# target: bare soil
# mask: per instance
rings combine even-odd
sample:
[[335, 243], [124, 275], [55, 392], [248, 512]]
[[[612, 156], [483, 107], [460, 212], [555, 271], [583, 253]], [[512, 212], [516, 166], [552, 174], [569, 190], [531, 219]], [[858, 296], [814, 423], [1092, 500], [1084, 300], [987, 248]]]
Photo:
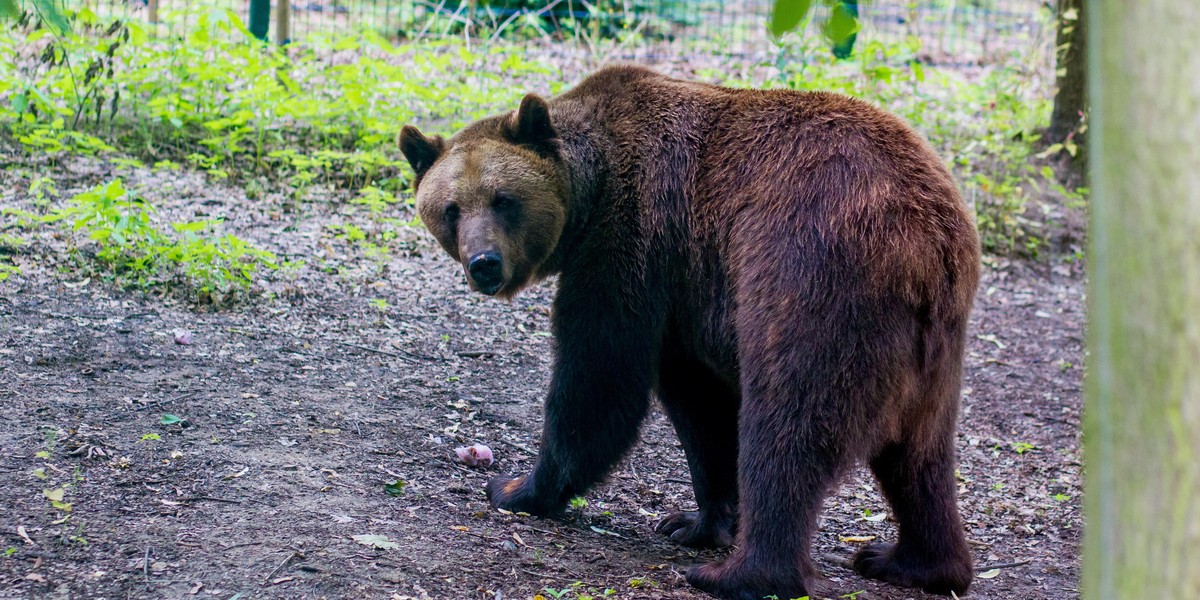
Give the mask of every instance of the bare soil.
[[[193, 305], [181, 294], [121, 290], [97, 276], [81, 276], [62, 239], [43, 234], [18, 258], [25, 272], [0, 286], [0, 554], [0, 598], [516, 598], [600, 595], [608, 588], [616, 598], [699, 598], [682, 577], [688, 567], [724, 555], [678, 548], [652, 531], [659, 516], [695, 505], [683, 453], [664, 414], [655, 410], [642, 428], [641, 443], [581, 507], [556, 520], [497, 513], [488, 507], [481, 486], [493, 474], [526, 472], [535, 458], [553, 349], [548, 320], [554, 282], [542, 284], [509, 304], [469, 293], [459, 271], [420, 230], [400, 227], [389, 257], [371, 259], [324, 227], [350, 220], [365, 228], [382, 226], [319, 197], [280, 217], [281, 194], [249, 202], [241, 191], [190, 175], [135, 171], [128, 180], [169, 217], [224, 216], [231, 231], [308, 265], [299, 275], [267, 283], [271, 296], [254, 296], [221, 309]], [[1083, 356], [1084, 284], [1081, 265], [1054, 258], [1035, 263], [988, 258], [972, 322], [958, 447], [961, 505], [980, 571], [969, 597], [983, 599], [1078, 598], [1081, 471], [1079, 421]], [[869, 473], [859, 468], [828, 499], [815, 545], [823, 598], [927, 598], [920, 593], [861, 579], [845, 567], [845, 558], [867, 540], [895, 538], [895, 527]], [[64, 195], [104, 179], [109, 165], [81, 162], [58, 166]], [[453, 450], [477, 442], [491, 446], [498, 461], [488, 469], [460, 465]], [[19, 174], [3, 174], [3, 206], [28, 207]], [[394, 548], [364, 546], [355, 535], [386, 536]], [[176, 329], [191, 332], [191, 344], [176, 343]], [[163, 425], [163, 415], [176, 415], [183, 422]], [[384, 486], [404, 481], [398, 496]]]

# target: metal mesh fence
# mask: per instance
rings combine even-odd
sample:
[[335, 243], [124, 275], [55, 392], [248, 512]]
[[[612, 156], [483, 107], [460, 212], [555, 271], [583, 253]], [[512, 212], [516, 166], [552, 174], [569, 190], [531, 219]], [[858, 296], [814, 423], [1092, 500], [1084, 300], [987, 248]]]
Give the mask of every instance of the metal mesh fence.
[[[743, 55], [769, 52], [773, 46], [765, 29], [772, 0], [426, 0], [294, 0], [289, 8], [290, 39], [299, 41], [316, 34], [368, 29], [398, 41], [459, 37], [474, 41], [500, 38], [541, 42], [579, 43], [592, 46], [606, 42], [619, 46], [612, 58], [632, 58], [697, 51]], [[857, 6], [862, 27], [858, 40], [899, 41], [913, 36], [920, 40], [927, 58], [936, 62], [991, 63], [1028, 53], [1034, 47], [1042, 49], [1053, 40], [1053, 6], [1045, 0], [868, 0]], [[100, 15], [147, 19], [153, 5], [159, 15], [173, 14], [186, 24], [188, 15], [215, 9], [231, 9], [248, 19], [248, 0], [84, 0], [65, 3], [69, 6], [86, 5]], [[819, 6], [809, 27], [814, 30], [826, 16], [827, 9]]]

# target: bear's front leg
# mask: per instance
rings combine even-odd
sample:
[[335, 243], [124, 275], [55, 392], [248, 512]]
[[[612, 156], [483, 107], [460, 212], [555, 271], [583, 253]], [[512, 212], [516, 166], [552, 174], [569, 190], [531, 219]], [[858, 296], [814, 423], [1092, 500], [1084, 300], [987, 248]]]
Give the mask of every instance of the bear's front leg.
[[558, 347], [550, 390], [546, 400], [540, 453], [532, 472], [516, 478], [497, 477], [490, 480], [485, 490], [493, 507], [544, 516], [561, 511], [573, 497], [584, 493], [606, 476], [637, 438], [640, 424], [648, 410], [658, 348], [655, 310], [636, 310], [639, 303], [617, 293], [615, 286], [599, 289], [593, 284], [576, 284], [568, 273], [564, 273], [555, 303], [553, 327]]

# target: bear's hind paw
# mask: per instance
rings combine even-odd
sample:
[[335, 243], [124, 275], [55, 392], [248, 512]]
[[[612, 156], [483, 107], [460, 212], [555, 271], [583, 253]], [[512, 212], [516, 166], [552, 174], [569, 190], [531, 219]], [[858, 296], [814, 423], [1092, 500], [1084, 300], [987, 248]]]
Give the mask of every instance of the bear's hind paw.
[[853, 559], [854, 570], [865, 577], [884, 581], [902, 587], [915, 587], [934, 594], [949, 595], [953, 592], [959, 595], [965, 594], [974, 576], [969, 559], [948, 557], [941, 559], [918, 562], [909, 557], [897, 544], [871, 544], [860, 550]]
[[734, 526], [731, 520], [722, 520], [709, 517], [700, 512], [691, 511], [671, 513], [661, 520], [655, 527], [656, 532], [667, 536], [674, 542], [684, 546], [693, 547], [726, 547], [732, 545], [734, 534]]

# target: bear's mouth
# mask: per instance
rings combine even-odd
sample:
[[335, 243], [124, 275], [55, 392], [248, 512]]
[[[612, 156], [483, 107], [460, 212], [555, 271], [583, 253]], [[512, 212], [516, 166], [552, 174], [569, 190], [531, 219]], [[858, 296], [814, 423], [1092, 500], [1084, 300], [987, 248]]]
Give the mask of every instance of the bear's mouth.
[[485, 295], [492, 296], [496, 295], [504, 286], [502, 281], [485, 286], [476, 284], [476, 290]]

